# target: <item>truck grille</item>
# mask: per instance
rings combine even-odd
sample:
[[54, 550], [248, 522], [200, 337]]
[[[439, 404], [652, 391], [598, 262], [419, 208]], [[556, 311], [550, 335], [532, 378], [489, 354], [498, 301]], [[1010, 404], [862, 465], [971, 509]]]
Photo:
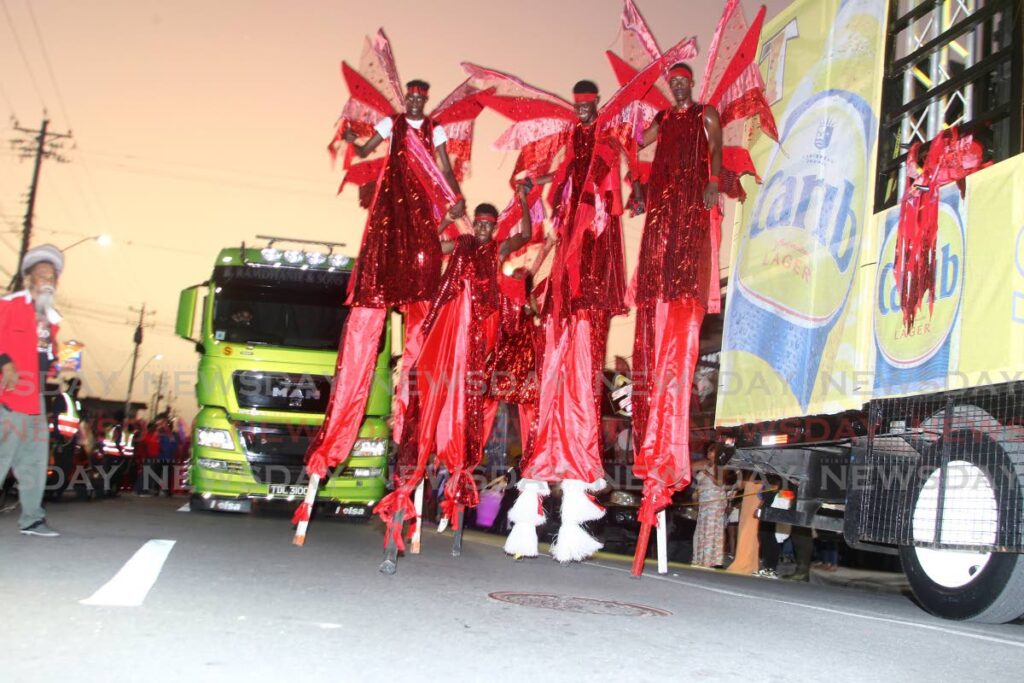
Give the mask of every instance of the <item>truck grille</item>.
[[870, 404], [871, 421], [879, 430], [867, 438], [867, 449], [855, 449], [853, 486], [849, 490], [848, 530], [855, 529], [859, 540], [880, 543], [979, 551], [1024, 552], [1024, 382], [1013, 383], [923, 396], [879, 400]]
[[239, 407], [279, 411], [324, 414], [326, 410], [330, 394], [332, 377], [320, 375], [263, 372], [247, 370], [240, 370], [233, 373], [233, 385]]
[[291, 485], [304, 484], [308, 479], [304, 469], [304, 460], [307, 449], [318, 428], [314, 426], [282, 425], [243, 425], [238, 428], [250, 466], [257, 481], [266, 484], [284, 484]]

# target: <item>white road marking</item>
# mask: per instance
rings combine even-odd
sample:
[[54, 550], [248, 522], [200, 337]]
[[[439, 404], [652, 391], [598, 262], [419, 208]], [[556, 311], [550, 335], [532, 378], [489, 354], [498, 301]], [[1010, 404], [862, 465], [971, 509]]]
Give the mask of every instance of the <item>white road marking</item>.
[[190, 512], [191, 508], [189, 503], [186, 503], [181, 507], [177, 509], [177, 512]]
[[84, 605], [133, 607], [142, 605], [148, 593], [156, 581], [167, 558], [176, 542], [172, 540], [150, 540], [141, 547], [125, 564], [112, 579], [98, 590], [90, 597], [79, 602]]
[[[756, 600], [871, 621], [881, 622], [933, 631], [1020, 648], [1024, 648], [1024, 642], [990, 636], [936, 625], [853, 612], [764, 596], [756, 594], [714, 587], [688, 581], [652, 574], [645, 574], [643, 578], [670, 582], [713, 593], [750, 600]], [[585, 565], [626, 573], [632, 573], [629, 569], [588, 561]]]

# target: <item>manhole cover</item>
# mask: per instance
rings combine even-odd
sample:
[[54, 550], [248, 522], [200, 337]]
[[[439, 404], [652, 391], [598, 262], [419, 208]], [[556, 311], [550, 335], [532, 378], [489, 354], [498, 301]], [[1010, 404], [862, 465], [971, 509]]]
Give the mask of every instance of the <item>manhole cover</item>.
[[671, 612], [647, 606], [604, 600], [547, 594], [506, 592], [492, 592], [488, 596], [495, 600], [521, 606], [572, 612], [584, 614], [619, 616], [671, 616]]

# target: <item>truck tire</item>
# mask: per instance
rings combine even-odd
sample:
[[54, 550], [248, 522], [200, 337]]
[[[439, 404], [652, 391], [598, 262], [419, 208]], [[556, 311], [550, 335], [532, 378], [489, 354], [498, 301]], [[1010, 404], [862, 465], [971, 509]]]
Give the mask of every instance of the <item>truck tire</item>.
[[[943, 618], [984, 623], [1006, 623], [1024, 615], [1024, 554], [943, 549], [906, 545], [899, 548], [904, 571], [915, 597], [926, 610]], [[985, 434], [962, 431], [952, 434], [953, 451], [948, 466], [942, 541], [949, 544], [994, 544], [998, 528], [1017, 521], [1001, 518], [1008, 515], [1020, 517], [1024, 494], [1017, 458], [1010, 456], [996, 440]], [[922, 484], [914, 498], [911, 520], [916, 541], [933, 542], [938, 494], [940, 441], [934, 452], [922, 459]]]

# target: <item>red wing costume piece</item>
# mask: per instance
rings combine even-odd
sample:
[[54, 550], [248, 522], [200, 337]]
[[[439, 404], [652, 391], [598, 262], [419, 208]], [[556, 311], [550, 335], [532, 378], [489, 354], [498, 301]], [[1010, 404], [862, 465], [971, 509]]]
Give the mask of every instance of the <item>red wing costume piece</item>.
[[[420, 326], [428, 302], [435, 296], [440, 279], [441, 253], [436, 225], [454, 198], [434, 160], [434, 127], [444, 125], [458, 170], [467, 168], [474, 117], [482, 110], [476, 89], [464, 82], [416, 129], [402, 113], [404, 102], [391, 47], [382, 30], [365, 45], [358, 73], [345, 64], [341, 68], [352, 98], [345, 105], [331, 150], [336, 152], [346, 130], [351, 127], [359, 137], [370, 137], [380, 120], [390, 118], [393, 127], [383, 156], [354, 164], [351, 145], [345, 155], [346, 182], [356, 182], [369, 210], [359, 254], [349, 285], [349, 304], [352, 308], [340, 343], [335, 382], [325, 418], [307, 453], [306, 471], [321, 477], [347, 459], [363, 421], [370, 380], [387, 309], [400, 308], [406, 315], [406, 339], [403, 366], [419, 352]], [[408, 388], [401, 383], [397, 391], [398, 409], [396, 440], [404, 441], [401, 426], [409, 421]]]
[[[621, 18], [619, 34], [616, 42], [621, 52], [617, 54], [609, 50], [605, 53], [621, 85], [627, 83], [636, 73], [654, 61], [662, 58], [662, 53], [645, 20], [632, 0], [625, 0]], [[672, 98], [668, 82], [663, 73], [643, 99], [634, 105], [640, 110], [644, 126], [650, 125], [656, 113], [671, 106]], [[689, 38], [681, 43], [663, 62], [664, 69], [676, 62], [693, 59], [698, 55], [697, 38]], [[648, 148], [639, 152], [639, 177], [646, 184], [653, 158], [653, 148]]]
[[482, 98], [485, 104], [514, 121], [494, 146], [519, 151], [512, 181], [524, 175], [533, 178], [555, 172], [550, 196], [558, 240], [544, 310], [546, 316], [544, 358], [533, 456], [524, 465], [519, 497], [508, 515], [514, 526], [504, 547], [512, 555], [537, 556], [536, 526], [543, 522], [539, 498], [548, 493], [548, 481], [562, 482], [561, 526], [552, 553], [561, 562], [584, 559], [601, 547], [581, 525], [602, 516], [603, 511], [586, 492], [604, 487], [600, 443], [599, 387], [594, 380], [603, 365], [609, 318], [625, 311], [624, 261], [620, 220], [622, 210], [620, 168], [623, 154], [635, 169], [636, 140], [643, 127], [633, 103], [645, 95], [662, 72], [660, 59], [637, 73], [602, 106], [593, 124], [582, 124], [568, 101], [525, 84], [513, 76], [471, 65], [464, 65], [475, 86], [494, 90]]
[[[691, 386], [699, 353], [700, 326], [706, 312], [720, 312], [718, 251], [720, 245], [721, 207], [705, 208], [703, 194], [711, 176], [711, 156], [705, 120], [706, 107], [713, 106], [718, 110], [723, 142], [722, 167], [718, 174], [721, 193], [734, 198], [744, 198], [738, 176], [754, 172], [749, 153], [743, 144], [748, 117], [757, 116], [762, 130], [776, 139], [775, 122], [763, 96], [763, 83], [754, 61], [764, 14], [764, 7], [748, 29], [737, 0], [728, 1], [712, 42], [700, 99], [684, 110], [669, 105], [653, 118], [658, 127], [657, 144], [647, 187], [647, 216], [631, 293], [638, 310], [633, 359], [634, 368], [633, 421], [635, 444], [634, 475], [644, 479], [643, 499], [639, 513], [642, 529], [634, 563], [634, 574], [641, 573], [650, 527], [657, 525], [657, 513], [671, 503], [672, 494], [687, 487], [691, 480], [689, 430]], [[627, 0], [622, 25], [635, 24], [639, 15], [631, 1]]]
[[422, 327], [423, 340], [412, 373], [416, 383], [414, 398], [419, 413], [415, 450], [403, 448], [396, 473], [396, 489], [378, 504], [376, 512], [389, 525], [389, 535], [402, 549], [401, 530], [393, 516], [400, 510], [405, 511], [407, 520], [413, 512], [411, 496], [425, 472], [429, 454], [434, 451], [450, 473], [445, 489], [444, 514], [457, 526], [459, 508], [476, 507], [479, 497], [472, 474], [481, 459], [484, 442], [484, 404], [486, 397], [486, 357], [494, 342], [498, 325], [497, 242], [481, 245], [472, 235], [459, 235], [456, 247]]
[[970, 174], [984, 167], [982, 146], [969, 135], [960, 137], [958, 128], [954, 127], [943, 131], [931, 141], [923, 166], [918, 165], [920, 143], [914, 143], [908, 153], [906, 164], [906, 183], [900, 209], [894, 267], [894, 275], [899, 293], [905, 327], [908, 332], [912, 330], [926, 294], [930, 292], [929, 303], [929, 314], [934, 306], [936, 266], [935, 260], [940, 190], [946, 184], [956, 181], [963, 195], [965, 189], [964, 180]]

